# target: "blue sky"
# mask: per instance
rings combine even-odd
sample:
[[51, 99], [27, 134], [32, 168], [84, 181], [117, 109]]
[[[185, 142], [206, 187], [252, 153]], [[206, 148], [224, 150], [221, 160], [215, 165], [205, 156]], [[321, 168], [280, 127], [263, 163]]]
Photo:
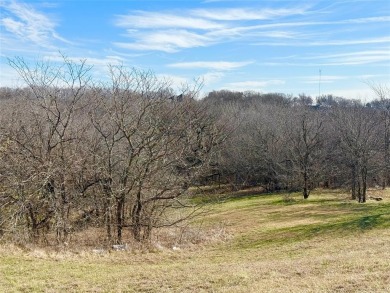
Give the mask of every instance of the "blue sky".
[[153, 71], [159, 77], [170, 78], [174, 87], [200, 77], [204, 82], [203, 92], [222, 89], [268, 92], [279, 92], [296, 95], [303, 93], [316, 97], [319, 93], [319, 81], [321, 69], [321, 94], [332, 94], [350, 98], [357, 98], [367, 101], [374, 97], [366, 82], [388, 84], [390, 80], [390, 0], [280, 1], [221, 1], [217, 0], [193, 1], [150, 1], [114, 0], [110, 1], [56, 0], [51, 1], [25, 0], [0, 0], [0, 43], [0, 86], [20, 86], [24, 84], [7, 64], [7, 58], [21, 57], [30, 62], [42, 61], [59, 62], [59, 52], [75, 60], [86, 59], [93, 68], [93, 74], [96, 79], [104, 79], [107, 75], [107, 65], [123, 64], [127, 66]]

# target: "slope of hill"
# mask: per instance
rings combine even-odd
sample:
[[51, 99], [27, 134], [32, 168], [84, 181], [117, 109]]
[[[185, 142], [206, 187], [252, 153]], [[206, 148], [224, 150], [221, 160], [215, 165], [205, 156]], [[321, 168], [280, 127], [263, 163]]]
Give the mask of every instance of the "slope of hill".
[[[390, 292], [390, 194], [386, 191], [372, 191], [368, 194], [380, 194], [384, 201], [371, 201], [363, 205], [349, 200], [347, 195], [339, 192], [317, 191], [307, 200], [301, 199], [299, 195], [264, 195], [230, 198], [218, 203], [209, 203], [210, 211], [203, 217], [182, 230], [182, 234], [197, 233], [198, 244], [178, 243], [174, 248], [157, 245], [150, 251], [137, 250], [102, 252], [81, 251], [75, 252], [68, 251], [56, 252], [36, 248], [27, 250], [7, 245], [0, 246], [0, 292], [216, 292]], [[199, 236], [203, 230], [207, 236], [204, 240]]]

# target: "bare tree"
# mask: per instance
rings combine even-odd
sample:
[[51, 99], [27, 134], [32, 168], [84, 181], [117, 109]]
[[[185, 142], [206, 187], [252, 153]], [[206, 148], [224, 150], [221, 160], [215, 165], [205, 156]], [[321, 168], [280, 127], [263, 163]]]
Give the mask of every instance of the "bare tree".
[[[1, 109], [0, 142], [0, 231], [6, 230], [17, 235], [27, 234], [34, 242], [54, 231], [58, 244], [69, 241], [71, 232], [84, 227], [92, 216], [98, 225], [104, 222], [108, 240], [122, 243], [124, 229], [128, 227], [135, 241], [149, 240], [153, 228], [175, 224], [194, 214], [196, 207], [189, 203], [186, 196], [188, 188], [197, 184], [208, 174], [216, 160], [215, 149], [222, 139], [214, 118], [208, 112], [205, 105], [195, 100], [200, 83], [195, 83], [194, 87], [184, 86], [177, 95], [166, 81], [158, 80], [151, 71], [128, 70], [121, 66], [110, 66], [111, 84], [93, 87], [89, 75], [90, 68], [83, 60], [76, 64], [64, 56], [64, 64], [37, 63], [33, 68], [20, 58], [9, 60], [10, 65], [19, 73], [28, 86], [19, 99], [2, 99], [1, 103], [8, 103], [13, 105]], [[187, 213], [176, 212], [177, 208], [183, 208]]]
[[70, 183], [70, 173], [77, 154], [73, 152], [72, 145], [76, 143], [78, 134], [74, 123], [75, 117], [83, 107], [83, 98], [90, 80], [88, 73], [90, 69], [83, 60], [76, 64], [64, 56], [64, 63], [59, 66], [43, 62], [31, 67], [21, 58], [10, 59], [9, 64], [16, 70], [26, 83], [29, 89], [24, 99], [25, 107], [18, 107], [13, 119], [13, 126], [8, 136], [13, 146], [13, 150], [10, 155], [14, 170], [20, 170], [14, 176], [18, 200], [21, 204], [20, 212], [26, 214], [27, 224], [35, 234], [52, 220], [55, 227], [58, 243], [67, 241], [71, 228], [69, 222], [73, 188]]
[[308, 198], [315, 182], [319, 175], [321, 170], [322, 162], [323, 125], [322, 116], [318, 111], [312, 110], [306, 106], [296, 106], [291, 112], [287, 120], [286, 118], [286, 133], [285, 137], [289, 139], [286, 142], [290, 159], [293, 164], [293, 172], [299, 175], [297, 179], [302, 189], [304, 199]]
[[372, 102], [371, 105], [376, 109], [380, 110], [380, 119], [381, 131], [380, 131], [382, 139], [382, 168], [382, 188], [385, 189], [388, 184], [390, 175], [390, 87], [385, 84], [377, 84], [372, 82], [368, 82], [367, 83], [373, 91], [377, 97], [377, 100]]
[[345, 164], [350, 168], [351, 176], [351, 181], [352, 199], [356, 199], [363, 204], [366, 200], [366, 196], [368, 175], [371, 169], [374, 168], [372, 160], [377, 152], [378, 139], [377, 130], [377, 123], [373, 117], [375, 113], [373, 109], [362, 107], [360, 104], [348, 107], [338, 107], [333, 109], [331, 115], [333, 119], [333, 125], [338, 142], [338, 146], [342, 152], [340, 154], [344, 159]]
[[89, 114], [99, 142], [96, 163], [96, 168], [105, 199], [105, 207], [107, 235], [111, 239], [111, 227], [114, 226], [116, 231], [116, 241], [121, 243], [123, 235], [123, 228], [129, 227], [135, 240], [139, 241], [148, 239], [152, 228], [172, 223], [166, 212], [173, 206], [181, 203], [179, 199], [194, 182], [197, 177], [208, 169], [214, 146], [218, 144], [217, 132], [206, 112], [193, 98], [193, 92], [181, 93], [182, 99], [172, 99], [172, 91], [166, 81], [159, 81], [152, 73], [133, 69], [129, 71], [122, 67], [110, 67], [112, 82], [111, 88], [100, 89], [95, 95], [97, 107]]

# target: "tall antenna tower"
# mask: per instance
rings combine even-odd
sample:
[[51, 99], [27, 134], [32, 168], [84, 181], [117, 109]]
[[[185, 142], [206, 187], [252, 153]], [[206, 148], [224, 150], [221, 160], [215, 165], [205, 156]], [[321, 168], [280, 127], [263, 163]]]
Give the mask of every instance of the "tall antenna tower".
[[319, 71], [319, 83], [318, 87], [319, 93], [319, 97], [321, 97], [321, 75], [322, 73], [320, 68]]

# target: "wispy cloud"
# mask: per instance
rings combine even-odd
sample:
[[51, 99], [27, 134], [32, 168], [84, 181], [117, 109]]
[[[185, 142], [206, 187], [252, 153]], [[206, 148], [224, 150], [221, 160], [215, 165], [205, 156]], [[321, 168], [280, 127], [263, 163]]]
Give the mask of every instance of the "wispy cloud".
[[[116, 66], [124, 65], [127, 60], [119, 56], [113, 55], [108, 55], [100, 57], [101, 58], [88, 56], [88, 52], [84, 52], [86, 55], [76, 55], [66, 56], [67, 60], [74, 62], [75, 64], [79, 64], [85, 61], [86, 65], [91, 67], [87, 75], [93, 76], [94, 82], [100, 82], [104, 83], [109, 82], [110, 78], [109, 69], [109, 65]], [[64, 62], [64, 58], [62, 54], [58, 53], [49, 53], [42, 57], [43, 61], [47, 62], [52, 65], [57, 65], [61, 66]]]
[[200, 77], [203, 81], [206, 86], [208, 86], [214, 83], [219, 81], [223, 78], [225, 74], [222, 72], [209, 72], [200, 76]]
[[190, 87], [190, 88], [194, 86], [196, 88], [201, 85], [201, 88], [198, 97], [206, 96], [207, 91], [203, 91], [206, 89], [211, 90], [210, 85], [219, 80], [223, 77], [223, 73], [217, 72], [211, 72], [194, 78], [190, 78], [182, 76], [171, 74], [158, 74], [156, 75], [159, 80], [165, 83], [178, 92], [182, 92], [184, 88]]
[[[277, 38], [288, 36], [292, 36], [302, 38], [303, 36], [310, 37], [314, 37], [318, 36], [318, 31], [327, 27], [332, 28], [337, 28], [331, 32], [333, 33], [337, 32], [341, 26], [348, 26], [349, 33], [356, 30], [358, 31], [363, 28], [357, 24], [363, 25], [366, 24], [381, 24], [390, 22], [390, 17], [386, 16], [380, 17], [355, 18], [336, 21], [323, 21], [319, 20], [315, 21], [305, 21], [299, 20], [291, 22], [292, 21], [287, 22], [279, 21], [275, 22], [271, 21], [265, 23], [248, 25], [243, 25], [228, 27], [212, 32], [213, 35], [230, 36], [244, 36], [250, 34], [253, 36], [257, 33], [258, 36], [273, 37], [277, 42]], [[267, 42], [256, 42], [260, 45], [267, 44], [274, 44]], [[293, 29], [300, 30], [297, 32], [292, 32]], [[272, 32], [278, 32], [278, 34], [272, 35]], [[283, 44], [284, 43], [274, 43], [275, 44]]]
[[331, 91], [332, 95], [343, 97], [347, 97], [351, 99], [358, 99], [362, 101], [364, 103], [373, 100], [373, 96], [375, 98], [371, 89], [369, 89], [366, 87], [360, 86], [362, 87], [356, 87], [351, 89], [341, 88], [336, 88]]
[[386, 43], [390, 44], [390, 37], [386, 36], [385, 37], [381, 37], [365, 39], [343, 40], [334, 40], [316, 41], [300, 42], [302, 41], [296, 42], [272, 42], [267, 41], [254, 43], [253, 45], [270, 46], [302, 46], [306, 47], [311, 46], [341, 46], [354, 45], [377, 44], [386, 44]]
[[386, 37], [373, 38], [367, 39], [346, 40], [334, 40], [318, 42], [312, 42], [308, 44], [310, 45], [323, 46], [336, 46], [355, 45], [374, 44], [385, 43], [389, 43], [390, 45], [390, 37], [386, 36]]
[[181, 68], [190, 69], [199, 68], [203, 68], [208, 69], [217, 70], [221, 71], [234, 69], [242, 67], [250, 64], [253, 63], [252, 61], [240, 62], [215, 61], [196, 61], [194, 62], [187, 62], [173, 63], [168, 65], [168, 67]]
[[218, 29], [223, 28], [224, 25], [201, 18], [194, 17], [182, 16], [166, 13], [162, 13], [141, 11], [137, 11], [133, 14], [125, 15], [120, 15], [116, 17], [115, 23], [117, 26], [127, 28], [141, 28], [152, 29], [156, 28], [160, 29], [169, 28], [176, 28], [199, 29], [203, 30]]
[[155, 31], [148, 33], [144, 33], [136, 34], [135, 37], [136, 41], [127, 43], [123, 42], [113, 42], [117, 47], [134, 50], [147, 50], [162, 51], [170, 53], [176, 52], [181, 49], [185, 48], [189, 48], [205, 46], [213, 42], [214, 41], [206, 36], [185, 30], [177, 30], [173, 29], [171, 30], [167, 30]]
[[178, 88], [182, 87], [184, 85], [189, 83], [189, 80], [185, 77], [176, 75], [168, 74], [157, 74], [156, 76], [159, 80], [164, 81], [166, 81], [171, 87]]
[[30, 42], [41, 47], [52, 47], [52, 40], [58, 40], [62, 42], [69, 42], [57, 33], [55, 29], [57, 25], [55, 21], [54, 21], [44, 14], [35, 10], [33, 6], [23, 3], [15, 1], [4, 1], [0, 3], [0, 7], [5, 11], [2, 15], [0, 22], [0, 26], [13, 37], [15, 37], [24, 42]]
[[272, 19], [280, 17], [289, 16], [299, 14], [304, 14], [307, 9], [301, 8], [283, 9], [260, 9], [238, 8], [228, 8], [226, 9], [198, 9], [191, 11], [191, 14], [213, 20], [225, 20], [229, 21], [248, 20], [261, 20]]
[[377, 49], [358, 51], [338, 53], [332, 54], [317, 54], [301, 56], [290, 56], [282, 61], [284, 62], [276, 61], [274, 62], [270, 61], [260, 63], [267, 66], [298, 66], [305, 67], [334, 66], [355, 65], [376, 64], [376, 66], [388, 66], [390, 58], [390, 51], [386, 48], [377, 48]]
[[[192, 77], [197, 76], [204, 80], [204, 89], [211, 90], [221, 88], [236, 90], [286, 91], [298, 93], [304, 91], [317, 92], [318, 68], [323, 69], [322, 81], [324, 88], [341, 89], [349, 87], [357, 89], [356, 83], [368, 76], [380, 82], [388, 80], [390, 56], [390, 37], [389, 33], [390, 17], [385, 0], [333, 1], [266, 1], [208, 0], [195, 2], [175, 1], [166, 5], [152, 5], [147, 1], [132, 1], [131, 7], [124, 1], [105, 6], [104, 13], [99, 9], [95, 10], [87, 2], [60, 0], [56, 1], [42, 0], [0, 0], [0, 63], [0, 84], [13, 81], [12, 71], [6, 71], [6, 59], [15, 55], [21, 56], [32, 62], [43, 59], [58, 62], [63, 61], [58, 55], [58, 48], [72, 60], [77, 61], [87, 59], [87, 63], [94, 66], [91, 72], [98, 81], [107, 76], [107, 64], [150, 68], [172, 80], [173, 85], [191, 82]], [[81, 19], [79, 13], [84, 7], [100, 14], [93, 18]], [[63, 36], [70, 36], [78, 42], [70, 43]], [[346, 78], [342, 79], [338, 74], [345, 74]], [[69, 20], [60, 23], [58, 19]], [[209, 4], [205, 2], [224, 2]]]
[[314, 21], [304, 21], [284, 22], [270, 23], [250, 26], [242, 27], [243, 30], [263, 29], [267, 28], [296, 27], [318, 27], [326, 25], [329, 26], [335, 26], [349, 24], [358, 24], [381, 23], [385, 23], [390, 22], [390, 16], [382, 16], [380, 17], [354, 18], [335, 21], [320, 21], [322, 20]]
[[299, 78], [304, 81], [303, 82], [303, 83], [310, 84], [318, 84], [320, 80], [321, 82], [322, 83], [332, 83], [338, 81], [347, 79], [351, 78], [351, 77], [344, 75], [345, 76], [327, 75], [321, 75], [321, 77], [317, 76], [304, 76]]
[[[128, 14], [122, 15], [117, 15], [114, 21], [115, 26], [125, 29], [124, 37], [129, 38], [129, 42], [114, 42], [114, 45], [121, 48], [133, 50], [140, 50], [161, 51], [171, 53], [184, 49], [198, 47], [208, 46], [224, 42], [243, 37], [247, 33], [257, 30], [258, 26], [249, 25], [239, 26], [237, 22], [241, 23], [250, 20], [257, 21], [266, 20], [274, 20], [293, 15], [300, 15], [305, 13], [305, 8], [282, 9], [261, 9], [238, 8], [234, 9], [222, 9], [216, 10], [198, 9], [179, 11], [176, 14], [171, 12], [167, 13], [161, 12], [133, 11]], [[263, 31], [261, 35], [266, 35], [273, 38], [292, 38], [297, 37], [292, 32], [272, 29], [272, 31]], [[258, 31], [257, 36], [261, 36]]]
[[302, 59], [311, 60], [323, 60], [323, 63], [330, 65], [358, 65], [371, 63], [384, 62], [388, 62], [390, 59], [390, 51], [387, 49], [379, 49], [377, 50], [367, 50], [363, 51], [353, 52], [334, 54], [314, 56], [306, 57]]
[[281, 80], [249, 80], [247, 81], [235, 82], [229, 83], [225, 85], [227, 88], [231, 88], [237, 90], [260, 90], [273, 85], [281, 85], [285, 84], [285, 81]]
[[[106, 56], [102, 58], [98, 58], [79, 56], [69, 56], [71, 57], [67, 57], [67, 59], [76, 63], [86, 60], [87, 65], [100, 67], [101, 66], [106, 67], [109, 65], [118, 65], [122, 64], [125, 60], [121, 57], [117, 56]], [[47, 55], [42, 58], [46, 60], [54, 62], [61, 62], [61, 63], [65, 60], [62, 58], [64, 57], [59, 54], [50, 54], [52, 55]]]
[[361, 18], [349, 19], [342, 21], [335, 22], [338, 24], [351, 23], [356, 23], [363, 24], [370, 23], [389, 22], [390, 20], [390, 16], [379, 16], [377, 17], [369, 17]]
[[25, 86], [24, 82], [23, 81], [19, 76], [15, 74], [15, 70], [9, 66], [3, 66], [1, 67], [0, 76], [1, 74], [0, 83], [0, 87], [10, 86], [15, 87], [19, 86], [21, 87]]
[[129, 41], [114, 42], [114, 45], [120, 48], [132, 50], [157, 51], [172, 53], [185, 49], [208, 46], [237, 40], [245, 38], [254, 40], [259, 39], [267, 39], [262, 42], [256, 42], [257, 45], [299, 45], [303, 41], [311, 46], [331, 45], [358, 44], [366, 42], [387, 42], [389, 38], [379, 37], [370, 40], [340, 41], [317, 41], [315, 38], [324, 27], [333, 27], [348, 26], [347, 30], [359, 30], [361, 25], [376, 23], [390, 23], [390, 16], [381, 16], [331, 20], [325, 19], [320, 17], [314, 21], [309, 16], [317, 12], [311, 10], [310, 5], [298, 5], [294, 7], [266, 9], [251, 7], [208, 9], [191, 9], [166, 12], [136, 11], [131, 11], [127, 14], [117, 15], [113, 21], [116, 26], [124, 29], [124, 35]]

